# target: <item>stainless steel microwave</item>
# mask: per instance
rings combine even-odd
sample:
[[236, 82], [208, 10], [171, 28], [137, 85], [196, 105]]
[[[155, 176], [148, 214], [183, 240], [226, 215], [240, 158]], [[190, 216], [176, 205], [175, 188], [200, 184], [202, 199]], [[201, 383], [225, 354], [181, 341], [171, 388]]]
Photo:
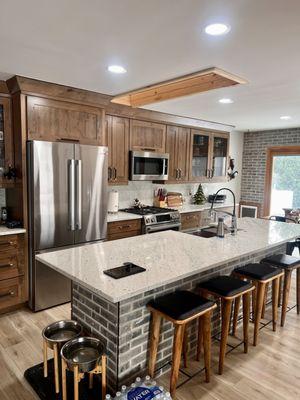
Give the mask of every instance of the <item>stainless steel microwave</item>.
[[130, 167], [131, 169], [130, 174], [131, 180], [136, 181], [152, 181], [154, 180], [159, 181], [163, 181], [168, 179], [169, 154], [164, 154], [160, 153], [150, 152], [130, 151]]

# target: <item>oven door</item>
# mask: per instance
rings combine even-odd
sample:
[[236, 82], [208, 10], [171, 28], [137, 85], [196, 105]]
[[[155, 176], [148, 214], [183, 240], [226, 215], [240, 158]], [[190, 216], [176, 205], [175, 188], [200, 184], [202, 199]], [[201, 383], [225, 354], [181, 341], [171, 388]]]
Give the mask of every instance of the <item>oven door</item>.
[[180, 231], [181, 225], [181, 223], [179, 222], [173, 223], [164, 223], [150, 226], [146, 226], [145, 231], [146, 234], [170, 230]]
[[151, 152], [139, 152], [135, 151], [131, 153], [131, 164], [130, 162], [131, 170], [131, 180], [138, 181], [145, 180], [157, 180], [162, 180], [163, 181], [168, 179], [168, 168], [169, 154], [162, 154]]

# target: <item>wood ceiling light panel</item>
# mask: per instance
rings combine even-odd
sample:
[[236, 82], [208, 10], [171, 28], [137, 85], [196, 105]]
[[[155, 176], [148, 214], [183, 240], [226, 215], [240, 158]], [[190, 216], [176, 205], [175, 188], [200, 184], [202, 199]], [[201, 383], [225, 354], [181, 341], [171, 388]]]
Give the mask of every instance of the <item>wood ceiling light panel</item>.
[[241, 78], [217, 68], [211, 68], [191, 74], [149, 86], [113, 97], [112, 102], [133, 107], [138, 107], [153, 103], [190, 95], [207, 91], [220, 88], [232, 86], [239, 84], [244, 84], [248, 82]]

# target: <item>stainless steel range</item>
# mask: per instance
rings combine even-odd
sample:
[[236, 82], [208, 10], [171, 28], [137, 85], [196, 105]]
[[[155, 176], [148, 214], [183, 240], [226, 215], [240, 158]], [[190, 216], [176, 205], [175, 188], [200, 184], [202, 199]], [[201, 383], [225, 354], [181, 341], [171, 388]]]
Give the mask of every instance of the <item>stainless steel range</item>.
[[175, 230], [179, 231], [181, 226], [180, 217], [180, 213], [176, 210], [172, 209], [155, 207], [149, 206], [143, 206], [139, 207], [134, 207], [126, 208], [119, 211], [131, 213], [142, 216], [142, 231], [147, 234], [167, 230]]

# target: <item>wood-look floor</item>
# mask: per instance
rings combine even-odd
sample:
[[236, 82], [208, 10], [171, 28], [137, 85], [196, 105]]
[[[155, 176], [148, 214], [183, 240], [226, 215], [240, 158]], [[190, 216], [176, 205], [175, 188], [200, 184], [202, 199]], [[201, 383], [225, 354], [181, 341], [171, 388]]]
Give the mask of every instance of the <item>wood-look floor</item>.
[[[222, 376], [217, 375], [218, 347], [217, 343], [213, 345], [213, 372], [211, 384], [204, 383], [204, 373], [199, 374], [177, 390], [176, 399], [181, 400], [291, 400], [300, 399], [300, 318], [294, 309], [287, 314], [286, 324], [284, 328], [279, 327], [276, 333], [272, 332], [270, 324], [260, 332], [258, 347], [249, 346], [249, 354], [245, 355], [242, 346], [233, 351], [226, 357], [224, 372]], [[24, 370], [42, 361], [42, 348], [41, 331], [45, 325], [54, 321], [71, 317], [69, 304], [33, 314], [28, 310], [22, 310], [0, 317], [0, 400], [34, 400], [38, 398], [23, 377]], [[193, 372], [200, 367], [196, 362], [191, 361], [188, 369]], [[168, 387], [168, 373], [159, 379], [164, 386]], [[291, 303], [295, 302], [294, 289], [291, 294]], [[184, 375], [180, 374], [179, 383], [185, 379]]]

